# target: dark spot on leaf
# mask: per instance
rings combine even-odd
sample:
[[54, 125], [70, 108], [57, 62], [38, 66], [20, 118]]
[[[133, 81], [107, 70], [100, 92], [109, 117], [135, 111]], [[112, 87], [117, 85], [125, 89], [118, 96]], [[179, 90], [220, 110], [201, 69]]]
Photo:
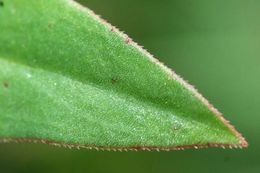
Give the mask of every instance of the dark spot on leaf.
[[48, 24], [48, 28], [52, 28], [53, 26], [53, 22], [49, 22]]
[[111, 78], [111, 83], [114, 84], [118, 83], [119, 81], [120, 80], [116, 77], [112, 77], [114, 78]]
[[113, 32], [115, 32], [115, 28], [113, 26], [110, 31]]
[[128, 45], [129, 44], [133, 41], [129, 38], [126, 38], [125, 41]]
[[4, 2], [2, 1], [0, 1], [0, 7], [3, 7], [4, 6]]
[[3, 84], [4, 87], [7, 88], [9, 87], [9, 83], [6, 81], [4, 81]]
[[181, 129], [181, 125], [177, 124], [176, 123], [173, 127], [173, 130], [176, 131]]

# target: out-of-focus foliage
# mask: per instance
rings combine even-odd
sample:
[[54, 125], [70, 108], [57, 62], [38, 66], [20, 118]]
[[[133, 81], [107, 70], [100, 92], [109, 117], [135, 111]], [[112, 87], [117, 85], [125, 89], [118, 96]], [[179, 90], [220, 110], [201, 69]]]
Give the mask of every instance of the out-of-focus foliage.
[[69, 150], [42, 145], [24, 144], [0, 144], [0, 172], [10, 172], [14, 171], [25, 172], [77, 172], [81, 171], [104, 172], [210, 172], [260, 172], [260, 151], [259, 126], [260, 118], [258, 108], [260, 101], [260, 77], [260, 47], [260, 1], [250, 0], [224, 0], [216, 1], [200, 0], [196, 1], [188, 0], [164, 0], [160, 1], [144, 0], [84, 0], [84, 4], [103, 16], [112, 23], [128, 33], [134, 40], [138, 42], [182, 76], [196, 86], [216, 107], [220, 109], [231, 122], [240, 129], [249, 142], [249, 148], [242, 150], [227, 150], [219, 149], [191, 150], [163, 153], [151, 152], [134, 152], [122, 153]]

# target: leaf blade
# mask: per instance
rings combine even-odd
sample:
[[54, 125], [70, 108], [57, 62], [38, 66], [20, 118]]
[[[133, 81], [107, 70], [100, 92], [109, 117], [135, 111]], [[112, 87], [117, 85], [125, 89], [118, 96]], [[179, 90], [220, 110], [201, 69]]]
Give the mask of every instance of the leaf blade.
[[[3, 137], [28, 138], [36, 138], [83, 146], [93, 146], [113, 148], [129, 148], [139, 146], [143, 148], [177, 148], [181, 146], [205, 146], [209, 145], [230, 146], [245, 146], [246, 144], [241, 135], [219, 118], [221, 115], [213, 107], [209, 107], [207, 101], [176, 75], [155, 60], [147, 53], [130, 40], [127, 36], [120, 33], [113, 27], [102, 22], [90, 11], [81, 7], [72, 1], [59, 0], [50, 2], [40, 1], [28, 1], [24, 2], [14, 1], [6, 3], [4, 11], [0, 13], [1, 20], [0, 27], [4, 29], [5, 34], [0, 36], [0, 51], [1, 61], [0, 80], [10, 80], [9, 88], [1, 87], [0, 94], [8, 96], [2, 98], [1, 103], [5, 104], [0, 115], [2, 119], [1, 132]], [[24, 116], [13, 109], [6, 115], [10, 107], [17, 107], [19, 100], [28, 100], [21, 106]], [[28, 122], [22, 125], [22, 121], [28, 120], [32, 121], [32, 117], [37, 118], [28, 126]], [[21, 117], [20, 121], [12, 119], [14, 115]], [[14, 124], [18, 125], [17, 129], [9, 127]], [[11, 84], [19, 84], [16, 88]], [[12, 98], [7, 102], [5, 98]], [[44, 110], [48, 110], [47, 114]]]

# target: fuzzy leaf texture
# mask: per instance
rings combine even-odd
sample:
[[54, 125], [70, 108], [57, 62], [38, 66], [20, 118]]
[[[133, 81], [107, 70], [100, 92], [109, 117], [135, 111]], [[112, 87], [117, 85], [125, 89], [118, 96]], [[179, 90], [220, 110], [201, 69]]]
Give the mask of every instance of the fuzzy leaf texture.
[[0, 132], [1, 142], [40, 142], [71, 147], [79, 147], [116, 150], [147, 149], [168, 150], [214, 146], [231, 147], [244, 147], [248, 145], [243, 137], [227, 122], [217, 110], [192, 87], [135, 43], [126, 35], [94, 14], [93, 12], [71, 0], [3, 0], [0, 7]]

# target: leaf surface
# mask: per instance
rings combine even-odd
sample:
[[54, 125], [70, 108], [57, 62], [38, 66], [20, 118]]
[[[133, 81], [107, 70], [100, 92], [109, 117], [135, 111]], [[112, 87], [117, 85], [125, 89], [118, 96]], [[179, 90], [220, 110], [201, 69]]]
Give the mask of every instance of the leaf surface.
[[248, 145], [243, 137], [226, 121], [216, 109], [212, 106], [192, 87], [135, 43], [126, 35], [101, 19], [88, 9], [71, 0], [25, 0], [5, 0], [0, 8], [0, 134], [2, 142], [17, 141], [26, 141], [41, 142], [72, 147], [78, 147], [106, 149], [163, 149], [161, 150], [214, 146], [244, 147]]

